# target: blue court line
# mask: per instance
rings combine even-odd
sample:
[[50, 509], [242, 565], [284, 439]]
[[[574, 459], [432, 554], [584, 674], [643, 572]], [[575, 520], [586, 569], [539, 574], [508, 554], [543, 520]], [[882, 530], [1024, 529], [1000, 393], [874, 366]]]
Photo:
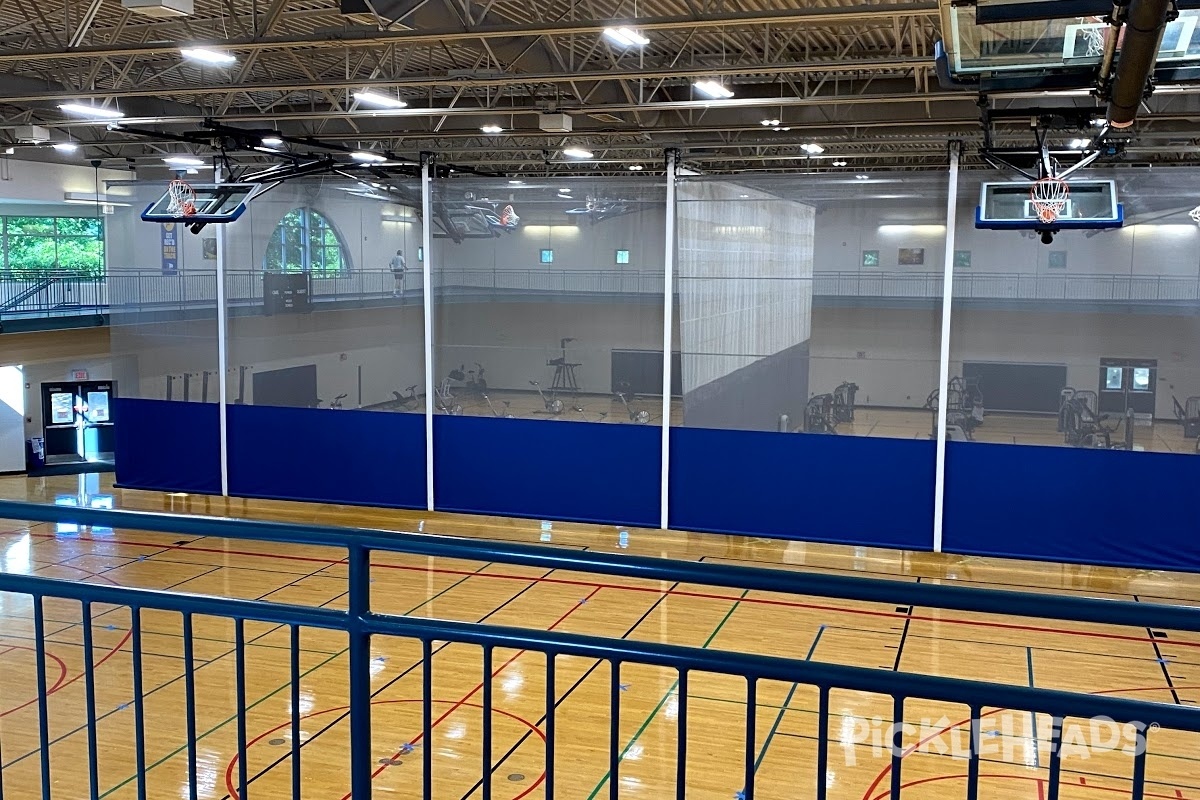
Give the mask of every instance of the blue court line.
[[[795, 692], [798, 687], [798, 683], [793, 683], [782, 705], [770, 730], [764, 740], [757, 758], [754, 764], [754, 772], [757, 772], [789, 706]], [[826, 625], [820, 625], [813, 641], [805, 657], [804, 661], [810, 661], [818, 645], [825, 630]], [[748, 709], [747, 713], [755, 713], [756, 709]], [[820, 728], [820, 719], [816, 722]]]

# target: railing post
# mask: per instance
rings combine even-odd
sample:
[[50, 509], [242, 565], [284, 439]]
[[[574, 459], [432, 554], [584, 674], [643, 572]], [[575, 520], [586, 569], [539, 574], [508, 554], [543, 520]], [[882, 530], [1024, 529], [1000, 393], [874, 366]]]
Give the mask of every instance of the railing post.
[[[349, 623], [348, 627], [350, 672], [349, 681], [351, 760], [351, 789], [354, 800], [370, 800], [372, 777], [371, 679], [370, 666], [370, 634], [365, 631], [366, 618], [370, 612], [370, 551], [361, 544], [351, 544], [348, 549], [348, 597]], [[298, 709], [293, 709], [293, 714], [298, 713]]]

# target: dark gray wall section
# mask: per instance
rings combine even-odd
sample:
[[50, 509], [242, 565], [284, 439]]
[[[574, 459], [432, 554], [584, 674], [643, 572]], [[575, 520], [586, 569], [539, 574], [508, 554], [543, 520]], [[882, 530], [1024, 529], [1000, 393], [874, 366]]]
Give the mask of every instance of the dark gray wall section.
[[767, 431], [777, 431], [780, 414], [788, 414], [793, 428], [802, 424], [803, 410], [808, 398], [809, 342], [805, 341], [739, 369], [686, 394], [684, 398], [684, 424], [689, 427]]

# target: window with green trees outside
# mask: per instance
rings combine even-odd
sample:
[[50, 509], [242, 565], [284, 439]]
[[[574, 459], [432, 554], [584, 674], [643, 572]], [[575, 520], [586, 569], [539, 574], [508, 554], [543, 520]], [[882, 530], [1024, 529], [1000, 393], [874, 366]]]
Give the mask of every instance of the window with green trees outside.
[[344, 273], [349, 267], [348, 258], [340, 236], [330, 221], [322, 213], [310, 208], [296, 208], [286, 213], [274, 230], [268, 244], [264, 260], [264, 269], [268, 271], [291, 272], [308, 272], [317, 277], [333, 277]]
[[10, 278], [24, 279], [56, 275], [70, 275], [84, 277], [102, 277], [105, 271], [103, 219], [95, 217], [54, 217], [6, 216], [0, 217], [4, 247], [4, 276]]

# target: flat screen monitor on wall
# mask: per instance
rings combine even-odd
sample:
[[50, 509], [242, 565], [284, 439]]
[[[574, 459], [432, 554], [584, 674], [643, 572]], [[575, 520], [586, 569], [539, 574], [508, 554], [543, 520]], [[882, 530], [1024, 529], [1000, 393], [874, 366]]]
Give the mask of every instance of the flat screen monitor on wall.
[[253, 373], [253, 404], [263, 406], [305, 407], [314, 407], [318, 404], [316, 364]]

